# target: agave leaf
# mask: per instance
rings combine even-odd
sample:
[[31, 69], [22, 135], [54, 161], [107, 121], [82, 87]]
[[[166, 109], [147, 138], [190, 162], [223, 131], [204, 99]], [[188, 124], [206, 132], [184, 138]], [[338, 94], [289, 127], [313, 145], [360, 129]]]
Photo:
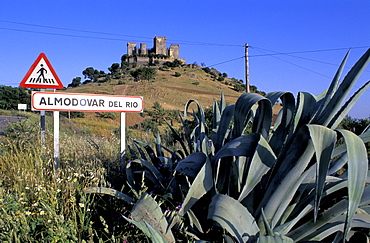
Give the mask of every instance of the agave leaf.
[[274, 165], [276, 160], [276, 156], [267, 142], [261, 135], [251, 162], [246, 182], [238, 199], [238, 201], [242, 201], [253, 189], [261, 180], [262, 176]]
[[[340, 232], [343, 228], [344, 224], [344, 220], [345, 216], [344, 215], [340, 215], [340, 216], [336, 218], [329, 221], [329, 222], [318, 229], [311, 235], [308, 236], [301, 240], [306, 241], [306, 240], [313, 241], [321, 241], [325, 239], [328, 236], [336, 232]], [[364, 228], [370, 228], [370, 216], [366, 214], [356, 214], [353, 219], [353, 227]], [[341, 234], [342, 239], [343, 238], [343, 234]]]
[[337, 89], [340, 79], [344, 67], [349, 55], [349, 51], [348, 51], [345, 56], [335, 75], [323, 100], [317, 112], [317, 115], [321, 115], [321, 113], [326, 107], [330, 101], [330, 100], [334, 94]]
[[233, 118], [234, 114], [235, 105], [226, 106], [222, 114], [217, 131], [212, 134], [212, 140], [215, 147], [215, 151], [217, 152], [222, 146], [224, 142], [226, 139], [226, 133], [228, 128], [230, 124], [231, 119]]
[[217, 101], [214, 101], [213, 104], [213, 115], [212, 119], [213, 117], [212, 126], [212, 131], [217, 131], [221, 117], [221, 112], [219, 107]]
[[162, 148], [161, 142], [161, 138], [158, 130], [157, 135], [158, 136], [154, 136], [155, 140], [156, 150], [157, 157], [164, 157], [164, 154]]
[[274, 231], [282, 235], [284, 235], [288, 234], [291, 230], [296, 224], [296, 223], [309, 213], [313, 208], [313, 205], [309, 204], [307, 205], [306, 205], [294, 219], [284, 224], [280, 225], [274, 229]]
[[360, 206], [369, 205], [370, 203], [370, 186], [366, 186], [364, 189], [364, 191], [361, 199]]
[[[305, 141], [305, 138], [300, 138], [298, 134], [302, 127], [309, 123], [316, 111], [317, 103], [316, 98], [312, 94], [303, 92], [299, 92], [297, 99], [297, 105], [294, 113], [294, 117], [289, 130], [289, 133], [283, 144], [281, 144], [282, 147], [280, 148], [274, 145], [270, 142], [270, 146], [274, 146], [275, 150], [274, 151], [278, 158], [276, 164], [273, 169], [271, 173], [270, 177], [274, 177], [275, 175], [280, 173], [285, 174], [294, 163], [295, 159], [288, 160], [289, 157], [291, 157], [291, 151], [299, 150], [300, 145], [302, 145], [301, 141]], [[297, 152], [298, 155], [301, 152]], [[289, 162], [283, 162], [285, 161], [291, 161]], [[302, 148], [305, 146], [301, 146]]]
[[[175, 240], [171, 230], [167, 230], [168, 228], [168, 224], [163, 214], [161, 209], [155, 200], [148, 194], [144, 193], [140, 199], [136, 203], [131, 211], [130, 218], [136, 222], [145, 222], [145, 224], [150, 225], [152, 229], [148, 228], [148, 229], [151, 234], [147, 236], [151, 237], [154, 236], [153, 231], [161, 235], [165, 243], [166, 242], [175, 242]], [[140, 225], [144, 228], [142, 224]]]
[[356, 91], [354, 95], [346, 102], [332, 119], [327, 126], [333, 129], [337, 128], [337, 127], [343, 119], [347, 115], [350, 110], [355, 104], [358, 100], [368, 88], [370, 85], [370, 81], [367, 81], [362, 87]]
[[269, 99], [262, 99], [258, 101], [258, 108], [255, 116], [253, 122], [252, 132], [260, 133], [263, 137], [267, 139], [269, 135], [270, 128], [272, 123], [272, 105]]
[[[261, 201], [257, 211], [263, 208], [267, 219], [270, 222], [280, 206], [279, 214], [283, 214], [285, 208], [292, 198], [295, 192], [304, 178], [302, 175], [304, 171], [311, 159], [314, 153], [313, 145], [312, 145], [307, 127], [302, 127], [296, 137], [295, 141], [282, 162], [280, 167], [269, 183], [263, 199]], [[279, 215], [275, 215], [275, 223], [271, 223], [273, 228], [280, 218]], [[259, 224], [261, 228], [260, 222]]]
[[213, 185], [212, 168], [208, 159], [207, 159], [205, 163], [203, 165], [201, 169], [195, 178], [183, 202], [179, 211], [179, 216], [184, 216], [187, 211], [188, 210], [204, 195], [213, 187]]
[[212, 160], [212, 162], [215, 162], [221, 158], [229, 156], [244, 156], [249, 157], [253, 156], [255, 150], [258, 144], [259, 139], [260, 135], [256, 133], [252, 133], [254, 134], [243, 135], [239, 137], [234, 139], [223, 146], [215, 155]]
[[273, 236], [274, 234], [273, 230], [269, 224], [269, 222], [268, 222], [264, 213], [263, 208], [261, 210], [261, 216], [263, 220], [264, 224], [264, 227], [266, 230], [267, 235]]
[[99, 187], [90, 187], [83, 191], [86, 193], [99, 193], [113, 196], [126, 202], [130, 204], [131, 203], [133, 203], [134, 199], [129, 196], [121, 192], [111, 188]]
[[[226, 157], [242, 156], [249, 157], [253, 156], [259, 140], [260, 135], [255, 133], [251, 134], [243, 135], [225, 144], [215, 155], [212, 159], [212, 163], [215, 169], [215, 180], [218, 188], [220, 188], [219, 185], [223, 185], [220, 187], [222, 188], [225, 180], [236, 180], [236, 182], [240, 180], [240, 178], [230, 178], [230, 175], [226, 172], [229, 170], [235, 170], [237, 169], [231, 159], [225, 158], [224, 161], [219, 161], [219, 159]], [[229, 164], [225, 164], [228, 160], [232, 164], [231, 169]], [[232, 173], [233, 176], [238, 177], [238, 172], [237, 175]]]
[[244, 129], [246, 123], [246, 119], [253, 105], [257, 103], [261, 100], [267, 100], [267, 99], [260, 95], [255, 93], [243, 93], [238, 99], [235, 104], [234, 117], [234, 123], [233, 136], [234, 138], [239, 137], [242, 133]]
[[319, 228], [323, 226], [329, 222], [333, 219], [335, 220], [343, 214], [346, 210], [346, 205], [348, 204], [347, 200], [342, 200], [324, 212], [320, 216], [315, 223], [313, 220], [312, 220], [291, 231], [286, 235], [291, 238], [296, 242], [301, 240], [305, 238], [310, 235], [313, 237], [313, 235]]
[[340, 85], [335, 93], [327, 104], [327, 105], [319, 115], [315, 117], [313, 123], [318, 124], [322, 124], [326, 126], [330, 121], [336, 112], [342, 104], [348, 94], [352, 88], [354, 84], [362, 72], [366, 67], [370, 59], [370, 49], [368, 49], [363, 55], [356, 63], [348, 73]]
[[154, 154], [154, 150], [148, 145], [150, 144], [144, 143], [142, 142], [137, 140], [133, 140], [134, 143], [139, 145], [143, 147], [144, 147], [144, 148], [149, 156], [153, 164], [154, 163], [156, 162], [156, 157], [157, 157], [155, 153]]
[[[172, 135], [175, 139], [175, 140], [179, 142], [182, 148], [186, 155], [189, 155], [188, 150], [185, 145], [185, 141], [183, 141], [183, 140], [179, 134], [167, 121], [166, 119], [165, 121], [166, 123], [170, 129], [172, 133]], [[185, 126], [184, 127], [185, 129]]]
[[222, 114], [226, 106], [226, 102], [225, 97], [223, 92], [222, 91], [221, 96], [219, 107], [221, 114]]
[[363, 193], [368, 170], [368, 161], [366, 148], [362, 140], [356, 135], [346, 130], [339, 129], [338, 131], [344, 138], [348, 153], [348, 201], [349, 199], [347, 217], [346, 219], [344, 233], [345, 237], [349, 230], [351, 223], [352, 219], [359, 204]]
[[337, 158], [330, 164], [330, 168], [328, 173], [329, 175], [333, 175], [339, 171], [339, 170], [343, 168], [343, 167], [348, 161], [348, 157], [346, 152], [342, 154]]
[[211, 204], [209, 205], [208, 218], [211, 219], [219, 224], [240, 242], [246, 242], [251, 235], [256, 235], [259, 231], [256, 221], [246, 208], [240, 203], [236, 200], [226, 195], [216, 194], [213, 198]]
[[[274, 231], [282, 235], [284, 235], [288, 234], [295, 225], [314, 208], [314, 203], [315, 195], [309, 195], [299, 200], [299, 204], [295, 209], [293, 213], [290, 214], [294, 215], [297, 214], [297, 216], [286, 223], [275, 228]], [[326, 185], [322, 195], [327, 196], [340, 190], [347, 187], [348, 184], [346, 180], [344, 180], [339, 182], [333, 183]], [[324, 205], [328, 200], [329, 202], [333, 199], [329, 197], [326, 201], [326, 198], [324, 196], [323, 201]], [[340, 213], [342, 213], [346, 210], [343, 207], [341, 212], [340, 210]], [[369, 196], [370, 198], [370, 194], [369, 192]]]
[[252, 240], [254, 239], [250, 240], [253, 242], [260, 243], [294, 243], [294, 241], [290, 238], [286, 236], [273, 236], [267, 235], [269, 236], [258, 236], [256, 241]]
[[199, 221], [195, 214], [192, 212], [193, 211], [189, 209], [187, 212], [188, 216], [189, 216], [189, 220], [191, 225], [195, 225], [195, 227], [200, 231], [198, 232], [204, 233], [202, 227], [202, 226]]
[[206, 136], [206, 128], [205, 117], [203, 109], [199, 102], [195, 100], [190, 100], [185, 104], [184, 115], [184, 116], [187, 120], [188, 107], [189, 109], [190, 104], [194, 102], [197, 105], [198, 109], [198, 113], [199, 117], [197, 117], [199, 120], [199, 125], [197, 128], [198, 132], [198, 136], [199, 136], [196, 140], [200, 142], [200, 151], [205, 153], [208, 154], [207, 151], [208, 146], [207, 143], [208, 142]]
[[[136, 163], [140, 164], [148, 169], [156, 179], [158, 182], [160, 186], [164, 188], [163, 181], [164, 183], [164, 179], [163, 177], [156, 167], [151, 163], [145, 160], [140, 159], [136, 159], [132, 161], [131, 161], [126, 164], [126, 168], [130, 168], [130, 169], [126, 171], [126, 175], [128, 176], [132, 173], [131, 171], [131, 163]], [[132, 179], [132, 176], [131, 177]]]
[[206, 161], [206, 155], [202, 152], [196, 152], [191, 154], [184, 159], [178, 162], [177, 167], [176, 165], [175, 171], [182, 173], [190, 177], [195, 178], [202, 167]]
[[266, 94], [266, 98], [270, 99], [271, 104], [275, 104], [280, 97], [283, 104], [283, 107], [278, 116], [279, 124], [275, 123], [272, 135], [269, 142], [271, 145], [275, 154], [278, 154], [283, 145], [284, 144], [289, 131], [289, 127], [293, 118], [295, 107], [295, 100], [293, 94], [289, 92], [276, 92], [272, 93]]
[[158, 232], [149, 224], [144, 220], [142, 221], [136, 221], [126, 217], [123, 214], [122, 217], [130, 223], [134, 225], [140, 229], [147, 237], [151, 239], [152, 242], [164, 243], [168, 243], [170, 241], [168, 241]]
[[[360, 133], [359, 138], [361, 138], [364, 143], [370, 142], [370, 129], [365, 129], [365, 130], [361, 135]], [[346, 151], [346, 144], [341, 144], [341, 145], [335, 148], [333, 155], [333, 157], [335, 157], [341, 154]]]
[[310, 123], [309, 122], [315, 114], [317, 109], [317, 100], [312, 94], [305, 92], [299, 92], [297, 98], [297, 106], [294, 117], [294, 124], [290, 132], [291, 136], [299, 131], [300, 128], [306, 124]]
[[146, 155], [145, 153], [141, 148], [138, 143], [134, 142], [137, 140], [133, 140], [133, 142], [136, 148], [140, 154], [140, 157], [145, 160], [148, 160]]
[[314, 219], [316, 220], [317, 215], [326, 177], [332, 153], [336, 140], [336, 133], [328, 128], [318, 125], [308, 125], [309, 130], [311, 139], [316, 153], [316, 159], [317, 163], [316, 170], [316, 187], [314, 211]]

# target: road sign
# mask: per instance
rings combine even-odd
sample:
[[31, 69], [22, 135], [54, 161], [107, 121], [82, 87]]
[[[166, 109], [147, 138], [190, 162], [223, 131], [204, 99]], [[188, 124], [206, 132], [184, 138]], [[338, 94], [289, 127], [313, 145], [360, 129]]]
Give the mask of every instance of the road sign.
[[143, 98], [138, 96], [129, 96], [107, 95], [90, 94], [72, 93], [39, 92], [32, 92], [31, 105], [33, 110], [62, 111], [84, 111], [107, 112], [143, 112]]
[[45, 54], [41, 53], [35, 61], [21, 82], [20, 87], [32, 88], [57, 89], [63, 89], [63, 85], [60, 80], [50, 63]]

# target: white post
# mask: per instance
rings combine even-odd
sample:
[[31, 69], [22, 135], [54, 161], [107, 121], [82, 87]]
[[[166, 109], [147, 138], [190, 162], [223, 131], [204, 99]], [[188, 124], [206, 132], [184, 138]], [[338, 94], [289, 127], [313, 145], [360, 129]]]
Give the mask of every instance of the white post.
[[59, 146], [59, 111], [55, 111], [53, 112], [54, 120], [54, 154], [55, 170], [58, 170], [59, 166], [59, 157], [60, 153]]
[[121, 126], [120, 124], [121, 129], [120, 134], [121, 132], [121, 141], [120, 158], [121, 163], [122, 165], [124, 161], [124, 157], [126, 148], [126, 128], [125, 130], [126, 124], [126, 114], [125, 112], [121, 112], [121, 116], [120, 121], [121, 119]]

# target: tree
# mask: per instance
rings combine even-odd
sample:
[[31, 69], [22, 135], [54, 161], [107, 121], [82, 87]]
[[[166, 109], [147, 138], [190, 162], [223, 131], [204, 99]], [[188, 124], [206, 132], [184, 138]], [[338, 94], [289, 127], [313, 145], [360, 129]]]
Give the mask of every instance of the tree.
[[149, 80], [154, 78], [156, 74], [156, 70], [155, 68], [147, 67], [140, 67], [130, 73], [135, 79], [140, 80], [145, 80], [149, 81]]
[[366, 127], [370, 125], [370, 117], [365, 119], [363, 118], [359, 119], [357, 118], [353, 118], [350, 116], [346, 116], [340, 124], [340, 127], [344, 129], [349, 130], [353, 132], [358, 135], [359, 135], [364, 131]]
[[166, 116], [167, 112], [165, 110], [158, 101], [155, 101], [152, 107], [154, 109], [147, 112], [149, 116], [151, 116], [156, 123], [161, 124], [161, 119]]
[[111, 73], [112, 74], [114, 75], [118, 73], [119, 71], [120, 66], [119, 63], [113, 63], [108, 69]]
[[81, 77], [77, 77], [75, 78], [74, 78], [70, 84], [69, 83], [68, 87], [79, 87], [77, 86], [81, 85]]
[[16, 109], [18, 108], [18, 104], [27, 104], [30, 108], [30, 99], [31, 101], [30, 95], [30, 91], [25, 88], [14, 88], [10, 86], [6, 86], [0, 85], [0, 109], [5, 109], [7, 110], [12, 109]]
[[106, 75], [104, 71], [97, 71], [99, 70], [92, 68], [94, 67], [88, 67], [81, 73], [83, 74], [85, 79], [89, 79], [94, 82], [95, 82], [101, 77], [105, 77]]
[[83, 74], [85, 79], [88, 79], [93, 80], [94, 76], [94, 71], [95, 71], [93, 67], [89, 67], [85, 69], [82, 73]]
[[245, 85], [239, 83], [235, 83], [234, 85], [234, 89], [239, 92], [245, 91], [246, 88]]

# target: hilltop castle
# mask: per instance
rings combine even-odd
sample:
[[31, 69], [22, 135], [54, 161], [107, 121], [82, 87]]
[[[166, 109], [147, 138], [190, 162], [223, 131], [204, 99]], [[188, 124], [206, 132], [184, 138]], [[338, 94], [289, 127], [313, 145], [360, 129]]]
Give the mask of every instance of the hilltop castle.
[[127, 54], [122, 58], [126, 61], [130, 63], [134, 63], [138, 65], [151, 64], [162, 64], [168, 61], [173, 61], [177, 59], [185, 63], [185, 59], [180, 59], [180, 44], [171, 44], [167, 50], [166, 43], [166, 37], [159, 37], [155, 36], [154, 39], [154, 47], [151, 49], [147, 49], [146, 43], [140, 43], [140, 48], [137, 48], [137, 42], [127, 42]]

